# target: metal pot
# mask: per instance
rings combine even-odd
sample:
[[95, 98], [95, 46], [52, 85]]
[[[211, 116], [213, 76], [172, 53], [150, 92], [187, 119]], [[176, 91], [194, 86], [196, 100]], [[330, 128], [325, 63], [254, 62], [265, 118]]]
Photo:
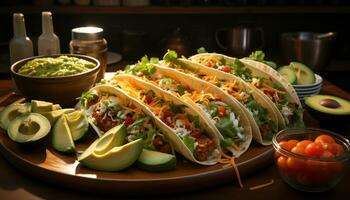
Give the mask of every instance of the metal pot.
[[283, 33], [281, 36], [281, 47], [284, 58], [287, 64], [292, 61], [297, 61], [301, 62], [305, 64], [315, 71], [318, 72], [328, 65], [331, 57], [332, 47], [336, 36], [335, 32], [322, 33], [302, 32], [294, 32], [292, 33]]

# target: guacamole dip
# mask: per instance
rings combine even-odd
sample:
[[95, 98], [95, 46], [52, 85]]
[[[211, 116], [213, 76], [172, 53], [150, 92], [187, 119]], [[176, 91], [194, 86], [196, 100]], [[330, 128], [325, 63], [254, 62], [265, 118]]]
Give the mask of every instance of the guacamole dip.
[[80, 73], [88, 70], [94, 68], [96, 64], [76, 57], [60, 56], [61, 57], [52, 58], [48, 57], [44, 58], [37, 58], [29, 61], [18, 70], [19, 74], [30, 76], [49, 77], [54, 77], [71, 75]]

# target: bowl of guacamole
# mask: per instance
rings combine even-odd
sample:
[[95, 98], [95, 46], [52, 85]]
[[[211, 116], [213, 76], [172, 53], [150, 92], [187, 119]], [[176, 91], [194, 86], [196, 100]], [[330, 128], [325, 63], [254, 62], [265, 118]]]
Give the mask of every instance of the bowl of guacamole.
[[90, 70], [96, 67], [96, 63], [80, 58], [72, 56], [63, 55], [56, 57], [42, 57], [33, 59], [27, 62], [19, 68], [17, 72], [22, 75], [40, 77], [59, 77], [72, 75], [82, 73]]
[[58, 54], [58, 55], [30, 57], [19, 61], [15, 63], [11, 66], [11, 74], [17, 89], [27, 100], [35, 99], [38, 100], [43, 100], [60, 104], [64, 106], [73, 106], [77, 101], [77, 99], [83, 91], [89, 90], [94, 84], [101, 65], [98, 60], [92, 57], [88, 56], [73, 54]]

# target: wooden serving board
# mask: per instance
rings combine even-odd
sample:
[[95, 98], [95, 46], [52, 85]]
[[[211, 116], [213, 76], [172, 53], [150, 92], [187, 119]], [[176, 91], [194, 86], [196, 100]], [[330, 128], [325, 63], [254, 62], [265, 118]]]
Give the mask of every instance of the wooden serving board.
[[[75, 154], [68, 155], [60, 153], [54, 150], [51, 145], [51, 138], [49, 137], [40, 144], [33, 146], [25, 146], [18, 144], [10, 139], [5, 130], [0, 129], [0, 151], [3, 155], [14, 167], [23, 172], [38, 179], [72, 189], [90, 191], [101, 193], [136, 194], [134, 193], [143, 194], [175, 193], [201, 189], [237, 180], [232, 168], [223, 168], [223, 165], [219, 164], [212, 166], [203, 166], [190, 162], [178, 154], [177, 157], [177, 166], [176, 170], [165, 172], [148, 172], [133, 166], [126, 170], [119, 172], [106, 172], [98, 171], [86, 168], [80, 165]], [[267, 165], [272, 163], [273, 159], [273, 150], [272, 146], [262, 146], [253, 142], [247, 152], [236, 160], [241, 176], [243, 177], [262, 168]], [[97, 136], [91, 129], [89, 136], [76, 143], [77, 151], [83, 151]], [[19, 95], [12, 95], [4, 102], [0, 104], [0, 109], [9, 104], [21, 98]]]

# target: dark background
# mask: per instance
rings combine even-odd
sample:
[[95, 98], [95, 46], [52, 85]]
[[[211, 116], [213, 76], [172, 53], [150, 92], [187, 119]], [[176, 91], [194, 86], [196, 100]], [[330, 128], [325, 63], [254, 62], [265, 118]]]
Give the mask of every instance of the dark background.
[[[151, 1], [151, 5], [146, 7], [105, 6], [96, 6], [91, 3], [89, 6], [76, 6], [73, 1], [68, 5], [61, 5], [56, 1], [36, 0], [32, 1], [18, 0], [12, 1], [0, 1], [0, 20], [1, 24], [0, 39], [1, 49], [1, 63], [5, 63], [8, 56], [8, 43], [12, 36], [12, 13], [21, 11], [25, 16], [27, 35], [32, 39], [35, 49], [36, 39], [41, 33], [41, 11], [52, 11], [55, 32], [60, 38], [62, 52], [68, 52], [72, 28], [90, 25], [100, 26], [104, 29], [109, 50], [121, 54], [124, 61], [135, 61], [145, 54], [152, 56], [162, 56], [167, 46], [174, 38], [174, 32], [179, 29], [178, 40], [189, 49], [190, 54], [195, 53], [197, 48], [203, 46], [209, 51], [224, 52], [219, 49], [214, 38], [215, 31], [220, 28], [242, 25], [252, 27], [261, 27], [265, 32], [264, 36], [265, 42], [263, 49], [269, 60], [274, 60], [280, 65], [288, 64], [282, 58], [280, 47], [280, 34], [284, 32], [304, 31], [319, 32], [325, 32], [334, 31], [338, 33], [330, 64], [319, 74], [349, 92], [350, 83], [348, 79], [350, 68], [350, 29], [348, 23], [350, 16], [350, 1], [340, 0], [316, 0], [312, 1], [300, 0], [295, 1], [287, 0], [216, 0], [179, 0], [175, 1], [165, 0]], [[6, 64], [0, 65], [2, 76], [6, 75]]]

